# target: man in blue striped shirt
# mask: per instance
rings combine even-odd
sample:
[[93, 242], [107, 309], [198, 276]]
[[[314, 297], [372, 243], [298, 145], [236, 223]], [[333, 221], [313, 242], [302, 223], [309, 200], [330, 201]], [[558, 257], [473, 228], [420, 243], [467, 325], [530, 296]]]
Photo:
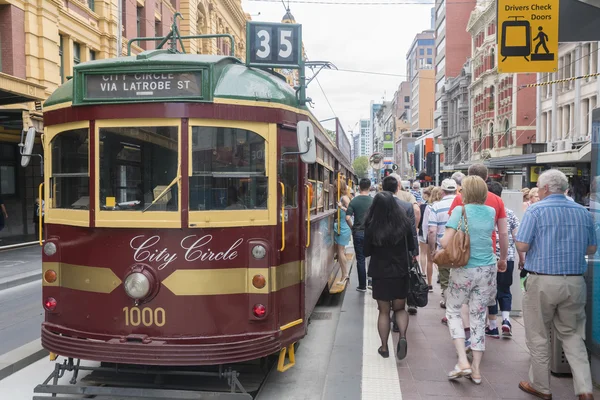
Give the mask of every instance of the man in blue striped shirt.
[[593, 399], [592, 379], [584, 339], [586, 320], [585, 310], [587, 291], [583, 275], [587, 267], [585, 256], [595, 253], [597, 244], [592, 216], [584, 207], [567, 199], [564, 193], [568, 186], [568, 180], [562, 172], [553, 169], [545, 172], [538, 179], [540, 201], [528, 207], [517, 235], [517, 250], [526, 252], [525, 269], [530, 272], [525, 284], [526, 291], [523, 300], [523, 312], [525, 323], [527, 345], [530, 351], [530, 362], [529, 381], [520, 381], [519, 388], [526, 392], [543, 399], [551, 399], [549, 365], [551, 359], [549, 333], [552, 326], [558, 339], [562, 341], [564, 352], [572, 370], [576, 395], [581, 399]]

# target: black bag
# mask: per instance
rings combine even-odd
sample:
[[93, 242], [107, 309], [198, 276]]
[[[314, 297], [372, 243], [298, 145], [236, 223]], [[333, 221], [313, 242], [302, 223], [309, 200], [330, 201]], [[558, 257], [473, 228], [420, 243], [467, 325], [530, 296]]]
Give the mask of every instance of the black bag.
[[428, 305], [428, 299], [429, 287], [418, 263], [409, 257], [409, 289], [407, 303], [409, 306], [424, 307]]

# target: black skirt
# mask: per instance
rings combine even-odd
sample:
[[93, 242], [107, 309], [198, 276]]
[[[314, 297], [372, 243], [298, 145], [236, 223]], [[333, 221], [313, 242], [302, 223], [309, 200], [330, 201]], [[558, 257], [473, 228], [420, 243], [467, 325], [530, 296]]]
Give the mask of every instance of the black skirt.
[[404, 278], [372, 278], [372, 288], [373, 300], [390, 301], [400, 299], [406, 299], [408, 294], [409, 286], [409, 278], [407, 274]]

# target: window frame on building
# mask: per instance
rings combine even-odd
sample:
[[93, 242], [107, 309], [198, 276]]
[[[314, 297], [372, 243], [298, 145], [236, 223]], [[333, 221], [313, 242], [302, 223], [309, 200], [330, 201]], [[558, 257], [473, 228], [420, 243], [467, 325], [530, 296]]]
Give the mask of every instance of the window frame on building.
[[87, 0], [87, 2], [88, 6], [91, 11], [95, 11], [95, 0]]
[[138, 37], [142, 37], [142, 31], [141, 33], [142, 23], [141, 25], [143, 7], [139, 6], [137, 6], [136, 9], [136, 36]]
[[64, 83], [65, 79], [65, 73], [64, 52], [64, 42], [65, 36], [61, 34], [59, 34], [59, 53], [60, 63], [59, 68], [60, 72], [61, 84]]
[[81, 44], [77, 42], [73, 41], [73, 66], [75, 66], [81, 63]]

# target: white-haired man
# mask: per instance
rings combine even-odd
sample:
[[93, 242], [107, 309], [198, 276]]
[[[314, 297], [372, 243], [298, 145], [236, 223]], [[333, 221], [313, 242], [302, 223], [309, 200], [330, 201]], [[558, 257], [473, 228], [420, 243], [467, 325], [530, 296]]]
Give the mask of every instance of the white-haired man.
[[518, 250], [526, 253], [525, 268], [529, 273], [525, 285], [523, 308], [527, 345], [530, 351], [529, 381], [519, 382], [520, 389], [541, 399], [552, 399], [550, 388], [550, 343], [549, 332], [553, 326], [555, 335], [562, 343], [564, 352], [572, 371], [575, 393], [580, 400], [593, 399], [592, 379], [584, 337], [586, 328], [586, 285], [583, 275], [588, 267], [585, 256], [594, 254], [597, 249], [597, 240], [592, 216], [584, 207], [567, 199], [564, 194], [568, 186], [568, 178], [560, 171], [552, 169], [539, 176], [538, 183], [540, 201], [527, 208], [517, 235], [516, 244]]
[[424, 202], [421, 191], [421, 185], [419, 181], [414, 181], [412, 184], [412, 188], [410, 192], [415, 198], [418, 204], [423, 204]]

